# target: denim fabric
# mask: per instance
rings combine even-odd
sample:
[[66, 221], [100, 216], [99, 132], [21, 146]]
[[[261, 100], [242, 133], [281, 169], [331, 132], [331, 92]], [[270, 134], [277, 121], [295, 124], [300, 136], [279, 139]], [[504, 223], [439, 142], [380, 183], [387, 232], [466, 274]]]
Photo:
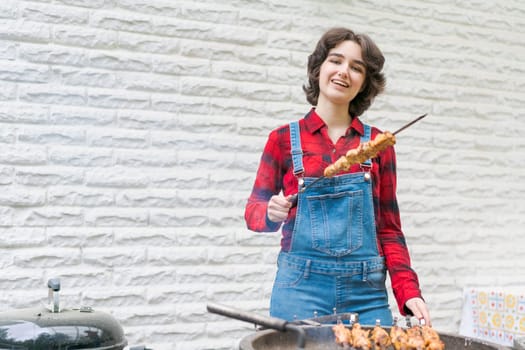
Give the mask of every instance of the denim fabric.
[[[288, 320], [312, 318], [315, 312], [320, 316], [334, 313], [352, 312], [359, 313], [359, 323], [373, 325], [378, 318], [383, 325], [390, 325], [392, 320], [385, 283], [386, 271], [383, 259], [378, 253], [370, 173], [364, 172], [341, 175], [319, 181], [298, 196], [297, 213], [290, 251], [280, 253], [278, 261], [278, 269], [272, 293], [270, 312], [272, 316]], [[295, 139], [292, 149], [300, 147], [300, 140]], [[304, 178], [306, 186], [316, 178]], [[294, 164], [294, 168], [302, 168], [302, 164]]]
[[359, 322], [365, 325], [374, 325], [378, 318], [382, 325], [392, 325], [392, 316], [389, 309], [385, 285], [385, 272], [383, 258], [370, 259], [366, 262], [329, 262], [325, 260], [313, 260], [282, 252], [279, 256], [278, 263], [278, 270], [273, 289], [270, 308], [272, 316], [287, 320], [313, 318], [315, 313], [319, 316], [336, 313], [353, 312], [359, 314]]

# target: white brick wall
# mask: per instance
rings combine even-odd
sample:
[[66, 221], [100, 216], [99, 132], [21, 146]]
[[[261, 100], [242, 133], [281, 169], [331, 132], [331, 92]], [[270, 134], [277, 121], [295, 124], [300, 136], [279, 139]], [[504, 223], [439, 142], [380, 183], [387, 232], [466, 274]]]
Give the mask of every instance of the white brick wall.
[[307, 56], [324, 30], [337, 24], [371, 34], [385, 53], [388, 90], [365, 115], [366, 120], [390, 131], [423, 112], [430, 116], [398, 138], [399, 199], [407, 238], [436, 329], [457, 332], [462, 304], [462, 288], [469, 285], [525, 286], [523, 250], [525, 243], [525, 138], [525, 63], [525, 4], [521, 1], [336, 1], [326, 2], [293, 0], [237, 1], [100, 0], [3, 0], [0, 4], [0, 268], [0, 310], [35, 306], [45, 299], [47, 278], [61, 277], [65, 307], [87, 305], [113, 314], [122, 324], [131, 345], [146, 344], [156, 349], [231, 349], [253, 326], [207, 313], [206, 302], [228, 303], [263, 315], [267, 310], [279, 237], [275, 234], [255, 234], [244, 229], [243, 212], [264, 142], [271, 129], [303, 115], [308, 109], [302, 90]]

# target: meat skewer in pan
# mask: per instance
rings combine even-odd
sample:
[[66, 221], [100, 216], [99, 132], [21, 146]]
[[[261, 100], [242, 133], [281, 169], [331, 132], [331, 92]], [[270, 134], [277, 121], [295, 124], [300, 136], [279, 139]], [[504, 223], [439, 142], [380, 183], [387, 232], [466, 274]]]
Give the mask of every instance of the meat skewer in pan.
[[380, 326], [380, 320], [377, 320], [375, 326], [372, 330], [370, 336], [375, 350], [386, 350], [388, 346], [392, 345], [390, 337], [385, 329]]

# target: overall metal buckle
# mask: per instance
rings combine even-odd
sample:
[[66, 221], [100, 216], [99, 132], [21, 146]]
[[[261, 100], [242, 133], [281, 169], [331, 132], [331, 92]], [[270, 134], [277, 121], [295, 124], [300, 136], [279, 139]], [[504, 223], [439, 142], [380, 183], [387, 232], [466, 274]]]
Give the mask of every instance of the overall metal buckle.
[[371, 180], [371, 171], [372, 165], [366, 165], [362, 163], [361, 162], [360, 167], [361, 170], [364, 174], [364, 180], [368, 182], [369, 181]]

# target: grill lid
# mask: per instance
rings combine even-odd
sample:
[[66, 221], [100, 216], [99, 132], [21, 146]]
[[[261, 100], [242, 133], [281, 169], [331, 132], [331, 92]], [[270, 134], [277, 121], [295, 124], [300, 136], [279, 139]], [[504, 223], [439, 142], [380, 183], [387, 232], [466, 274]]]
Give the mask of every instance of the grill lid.
[[61, 309], [58, 302], [58, 292], [60, 288], [59, 280], [55, 279], [48, 282], [50, 307], [41, 307], [12, 310], [0, 313], [0, 349], [32, 350], [47, 349], [51, 350], [70, 349], [115, 350], [122, 350], [127, 344], [123, 330], [114, 317], [104, 312], [96, 311], [89, 307], [74, 309]]
[[111, 315], [90, 309], [79, 309], [63, 310], [57, 314], [45, 308], [30, 308], [16, 310], [0, 313], [0, 348], [33, 350], [40, 349], [82, 349], [115, 350], [123, 349], [127, 344], [122, 328]]

